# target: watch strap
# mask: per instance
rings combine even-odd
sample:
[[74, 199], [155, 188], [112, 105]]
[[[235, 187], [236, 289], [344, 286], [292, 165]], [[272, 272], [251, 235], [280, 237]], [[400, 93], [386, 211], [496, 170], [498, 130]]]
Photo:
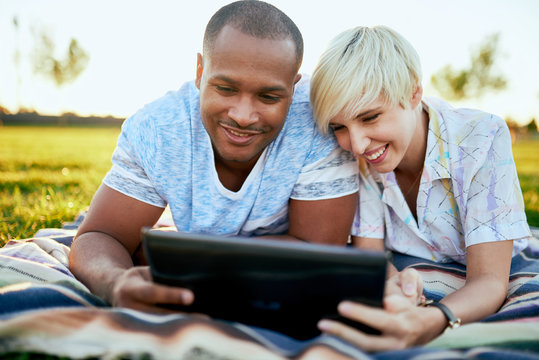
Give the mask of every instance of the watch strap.
[[445, 305], [439, 302], [431, 300], [426, 300], [426, 301], [420, 304], [420, 306], [433, 306], [438, 308], [441, 310], [448, 321], [448, 327], [452, 329], [454, 329], [458, 328], [461, 324], [461, 319], [455, 316], [453, 312]]

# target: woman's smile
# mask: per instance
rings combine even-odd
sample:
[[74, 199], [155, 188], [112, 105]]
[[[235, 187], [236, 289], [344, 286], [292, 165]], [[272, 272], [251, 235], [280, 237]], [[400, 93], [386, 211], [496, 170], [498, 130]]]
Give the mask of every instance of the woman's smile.
[[387, 144], [373, 151], [367, 152], [366, 151], [363, 155], [368, 161], [372, 163], [376, 163], [380, 162], [384, 159], [386, 155], [386, 151], [388, 148], [389, 144]]

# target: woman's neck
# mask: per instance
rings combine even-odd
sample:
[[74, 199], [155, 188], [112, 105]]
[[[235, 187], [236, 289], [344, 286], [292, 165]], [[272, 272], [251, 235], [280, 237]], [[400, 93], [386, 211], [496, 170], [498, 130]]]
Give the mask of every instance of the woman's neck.
[[400, 163], [394, 171], [402, 177], [414, 179], [421, 173], [424, 165], [426, 151], [428, 130], [429, 117], [427, 108], [422, 103], [417, 107], [417, 111], [415, 112], [416, 126], [413, 136], [405, 155]]

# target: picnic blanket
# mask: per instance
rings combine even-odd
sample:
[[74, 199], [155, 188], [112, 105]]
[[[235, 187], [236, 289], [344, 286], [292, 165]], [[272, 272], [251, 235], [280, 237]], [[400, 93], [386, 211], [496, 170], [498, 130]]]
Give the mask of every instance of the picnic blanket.
[[[323, 335], [307, 341], [299, 341], [269, 330], [228, 322], [181, 314], [165, 315], [153, 315], [127, 309], [110, 307], [94, 295], [70, 273], [68, 266], [69, 245], [75, 230], [59, 229], [39, 234], [34, 238], [10, 242], [0, 249], [0, 355], [37, 354], [76, 359], [93, 358], [207, 359], [309, 359], [313, 358], [346, 359], [539, 359], [539, 241], [535, 238], [528, 249], [513, 259], [507, 299], [500, 310], [482, 321], [464, 325], [457, 329], [449, 330], [428, 344], [406, 350], [369, 353], [334, 337]], [[428, 298], [439, 299], [462, 286], [465, 280], [465, 268], [457, 263], [437, 264], [421, 259], [395, 254], [394, 263], [400, 269], [409, 266], [416, 268], [422, 275], [425, 283], [425, 294]]]

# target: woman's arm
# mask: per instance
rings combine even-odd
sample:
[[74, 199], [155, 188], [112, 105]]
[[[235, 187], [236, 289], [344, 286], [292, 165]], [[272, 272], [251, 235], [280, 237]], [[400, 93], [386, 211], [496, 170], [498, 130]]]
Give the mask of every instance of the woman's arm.
[[[339, 305], [339, 312], [344, 316], [353, 320], [361, 322], [379, 330], [381, 335], [367, 335], [343, 324], [328, 320], [324, 320], [319, 323], [319, 328], [323, 331], [343, 338], [367, 351], [376, 351], [405, 348], [414, 345], [424, 344], [441, 334], [448, 325], [448, 321], [441, 310], [435, 307], [416, 307], [403, 294], [392, 294], [385, 297], [384, 302], [384, 309], [378, 309], [360, 304], [349, 302], [344, 302]], [[465, 286], [444, 298], [441, 302], [449, 308], [463, 323], [467, 323], [479, 320], [497, 311], [506, 297], [512, 252], [512, 241], [501, 241], [472, 245], [467, 250], [467, 276]]]
[[453, 293], [445, 297], [441, 302], [451, 309], [453, 313], [461, 319], [464, 324], [482, 319], [498, 310], [502, 304], [506, 297], [512, 256], [513, 242], [509, 240], [484, 243], [470, 246], [467, 249], [467, 269], [465, 286]]

